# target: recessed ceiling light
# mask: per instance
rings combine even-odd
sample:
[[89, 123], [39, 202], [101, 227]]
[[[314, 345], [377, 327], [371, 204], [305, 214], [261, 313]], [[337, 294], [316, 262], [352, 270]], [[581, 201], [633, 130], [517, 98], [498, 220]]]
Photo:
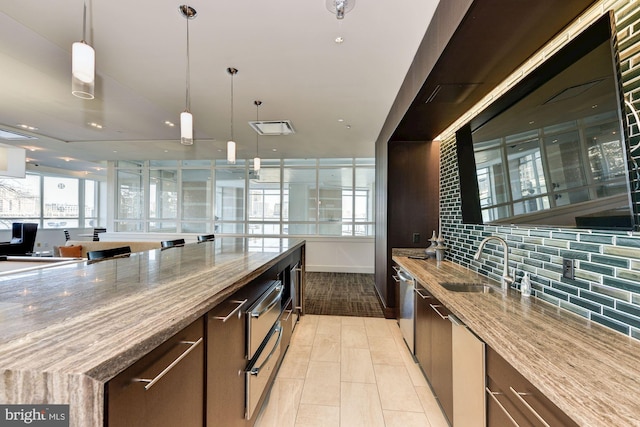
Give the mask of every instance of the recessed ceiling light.
[[342, 44], [344, 42], [344, 38], [340, 36], [339, 36], [337, 37], [336, 37], [334, 41], [335, 41], [336, 44]]
[[38, 128], [36, 127], [24, 124], [19, 124], [18, 126], [22, 128], [27, 130], [34, 131], [38, 130]]
[[342, 123], [343, 121], [344, 123], [344, 119], [340, 118], [339, 117], [338, 122]]
[[97, 123], [93, 122], [88, 122], [88, 125], [97, 129], [103, 129], [103, 126]]
[[272, 151], [275, 152], [278, 150], [275, 148], [273, 148]]
[[351, 129], [351, 125], [347, 124], [346, 127], [347, 129]]
[[169, 122], [168, 120], [164, 122], [164, 124], [170, 127], [174, 127], [176, 125], [170, 121]]

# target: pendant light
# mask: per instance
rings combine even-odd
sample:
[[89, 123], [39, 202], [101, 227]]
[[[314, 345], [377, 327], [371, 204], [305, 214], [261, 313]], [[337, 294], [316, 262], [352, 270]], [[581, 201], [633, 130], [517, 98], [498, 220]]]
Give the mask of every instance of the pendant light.
[[[259, 148], [258, 143], [259, 135], [260, 134], [256, 133], [256, 156], [254, 159], [254, 171], [258, 173], [261, 167], [261, 160], [259, 156]], [[256, 106], [256, 122], [259, 122], [259, 108], [262, 103], [261, 101], [255, 99], [254, 103]]]
[[231, 108], [230, 135], [230, 139], [227, 143], [227, 162], [230, 164], [236, 164], [236, 144], [234, 141], [234, 103], [233, 105], [234, 97], [234, 85], [233, 87], [234, 77], [238, 71], [236, 68], [230, 67], [226, 70], [231, 76]]
[[94, 99], [95, 75], [95, 51], [86, 41], [86, 3], [85, 1], [83, 12], [83, 32], [81, 41], [72, 43], [72, 94], [78, 98], [87, 99]]
[[182, 145], [193, 145], [193, 117], [190, 111], [190, 67], [189, 34], [189, 20], [194, 19], [198, 12], [193, 8], [187, 5], [181, 5], [179, 8], [180, 12], [185, 18], [187, 23], [186, 28], [186, 91], [185, 110], [180, 115], [180, 119], [181, 137], [180, 141]]

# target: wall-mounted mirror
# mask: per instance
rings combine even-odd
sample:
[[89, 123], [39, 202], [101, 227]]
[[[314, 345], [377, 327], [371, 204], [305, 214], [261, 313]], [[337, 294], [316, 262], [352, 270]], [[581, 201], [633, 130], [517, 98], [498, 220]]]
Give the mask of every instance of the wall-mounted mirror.
[[612, 16], [605, 15], [476, 117], [456, 134], [457, 139], [465, 223], [522, 224], [605, 229], [634, 229], [627, 156], [628, 151], [622, 92], [619, 83], [619, 68], [616, 58], [615, 34], [611, 26]]

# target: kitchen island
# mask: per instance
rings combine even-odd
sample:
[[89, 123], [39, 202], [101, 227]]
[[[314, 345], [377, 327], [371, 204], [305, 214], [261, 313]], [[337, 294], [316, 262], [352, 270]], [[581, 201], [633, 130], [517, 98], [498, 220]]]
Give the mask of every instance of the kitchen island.
[[304, 246], [304, 241], [299, 239], [257, 238], [219, 238], [214, 241], [174, 248], [134, 253], [127, 257], [92, 263], [81, 262], [14, 275], [0, 276], [0, 370], [2, 374], [0, 385], [0, 404], [70, 404], [70, 426], [103, 426], [106, 383], [178, 332], [206, 314], [209, 310], [296, 250]]

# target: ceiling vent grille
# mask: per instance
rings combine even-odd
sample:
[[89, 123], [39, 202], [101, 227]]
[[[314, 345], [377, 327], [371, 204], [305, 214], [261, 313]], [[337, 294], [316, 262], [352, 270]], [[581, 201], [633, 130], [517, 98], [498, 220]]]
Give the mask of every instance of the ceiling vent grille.
[[281, 120], [279, 121], [249, 121], [250, 126], [260, 135], [289, 135], [295, 133], [295, 131], [290, 120]]
[[36, 137], [27, 135], [3, 129], [0, 129], [0, 139], [11, 140], [26, 140], [39, 139]]

